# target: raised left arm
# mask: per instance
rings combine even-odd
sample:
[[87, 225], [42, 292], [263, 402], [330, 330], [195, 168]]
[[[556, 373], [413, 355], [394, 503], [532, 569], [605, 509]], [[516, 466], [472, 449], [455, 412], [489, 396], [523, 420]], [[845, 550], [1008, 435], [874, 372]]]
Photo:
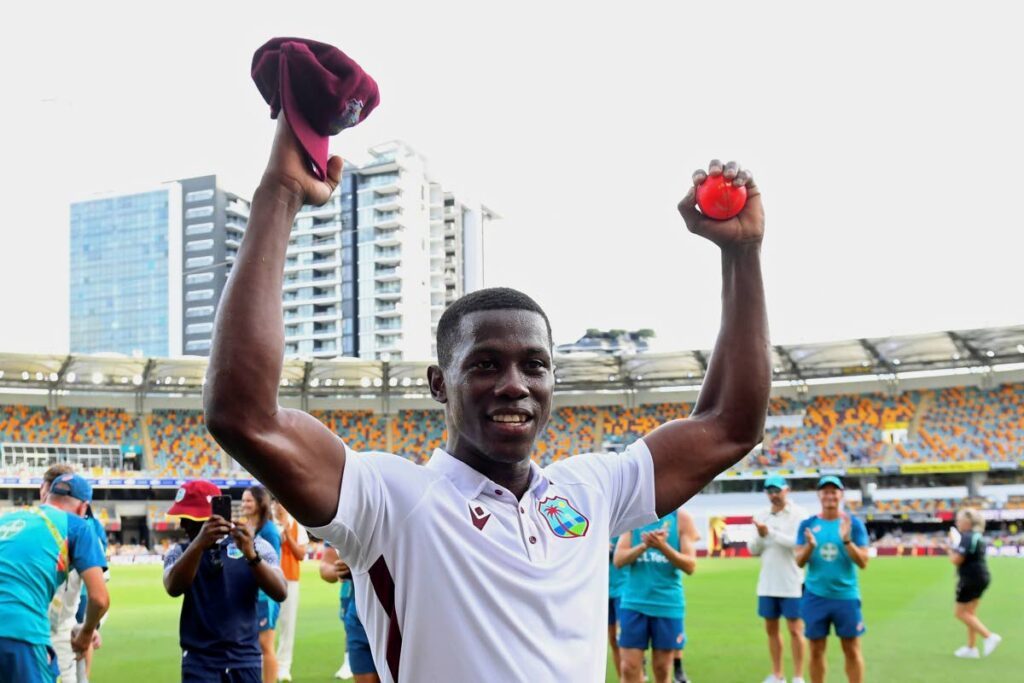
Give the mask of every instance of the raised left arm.
[[[694, 411], [689, 418], [668, 422], [644, 437], [654, 462], [656, 512], [660, 517], [678, 508], [723, 471], [740, 460], [761, 440], [771, 384], [771, 356], [765, 298], [761, 271], [760, 250], [764, 227], [764, 215], [760, 194], [750, 174], [733, 161], [726, 165], [714, 159], [707, 172], [697, 171], [694, 175], [694, 185], [678, 207], [690, 231], [710, 240], [720, 247], [722, 262], [722, 318], [720, 330]], [[696, 188], [710, 176], [720, 174], [731, 180], [734, 185], [745, 185], [748, 193], [746, 205], [736, 217], [720, 221], [706, 217], [696, 209]]]

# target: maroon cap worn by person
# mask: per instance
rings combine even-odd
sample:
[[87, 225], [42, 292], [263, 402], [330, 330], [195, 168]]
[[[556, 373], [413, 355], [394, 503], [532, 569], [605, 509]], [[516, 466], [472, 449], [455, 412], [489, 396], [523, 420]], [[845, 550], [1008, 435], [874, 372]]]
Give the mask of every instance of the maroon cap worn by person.
[[328, 137], [361, 122], [380, 103], [377, 83], [353, 60], [333, 46], [308, 39], [283, 37], [272, 39], [259, 48], [253, 56], [251, 74], [260, 92], [271, 108], [271, 117], [276, 119], [282, 109], [291, 128], [313, 164], [316, 174], [321, 180], [325, 178], [328, 158]]
[[214, 483], [204, 480], [192, 480], [186, 482], [178, 490], [175, 497], [175, 501], [166, 514], [172, 516], [177, 516], [196, 521], [205, 521], [212, 516], [212, 497], [221, 495], [221, 490]]

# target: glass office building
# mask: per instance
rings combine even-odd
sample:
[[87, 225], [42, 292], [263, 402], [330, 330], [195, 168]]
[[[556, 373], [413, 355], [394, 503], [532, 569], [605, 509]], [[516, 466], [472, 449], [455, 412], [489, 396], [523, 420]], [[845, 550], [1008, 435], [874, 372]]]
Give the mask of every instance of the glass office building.
[[72, 353], [117, 353], [163, 357], [181, 354], [181, 277], [168, 277], [181, 272], [181, 206], [180, 187], [176, 182], [139, 192], [125, 193], [72, 203], [70, 220], [70, 349]]

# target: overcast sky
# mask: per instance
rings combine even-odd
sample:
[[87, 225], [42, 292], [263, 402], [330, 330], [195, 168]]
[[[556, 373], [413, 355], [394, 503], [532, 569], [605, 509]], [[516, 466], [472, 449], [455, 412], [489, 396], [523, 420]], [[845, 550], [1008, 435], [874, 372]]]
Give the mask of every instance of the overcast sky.
[[589, 327], [654, 328], [659, 349], [710, 347], [719, 316], [719, 259], [713, 246], [687, 234], [675, 208], [693, 170], [714, 157], [737, 160], [754, 171], [766, 204], [765, 272], [773, 339], [785, 343], [1013, 324], [1023, 322], [1024, 221], [1020, 209], [1024, 111], [1021, 104], [1022, 11], [1004, 3], [876, 2], [695, 3], [485, 2], [335, 2], [174, 2], [155, 14], [152, 2], [23, 5], [0, 45], [4, 87], [0, 150], [4, 178], [0, 185], [0, 351], [62, 352], [68, 350], [68, 201], [165, 180], [216, 172], [225, 188], [250, 197], [266, 159], [274, 123], [248, 74], [252, 52], [271, 36], [297, 35], [335, 44], [356, 59], [380, 84], [381, 104], [366, 122], [332, 140], [332, 151], [360, 161], [371, 144], [400, 137], [426, 155], [438, 180], [491, 206], [504, 217], [489, 236], [488, 285], [517, 286], [548, 309], [557, 342], [573, 340]]

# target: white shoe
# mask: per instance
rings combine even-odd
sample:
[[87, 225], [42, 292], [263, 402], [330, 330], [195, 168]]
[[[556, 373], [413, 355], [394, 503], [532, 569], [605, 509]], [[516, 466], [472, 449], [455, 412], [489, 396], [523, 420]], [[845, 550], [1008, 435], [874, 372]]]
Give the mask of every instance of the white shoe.
[[291, 683], [292, 679], [291, 673], [286, 671], [284, 672], [279, 672], [278, 675], [278, 679], [277, 679], [279, 683], [285, 682], [287, 683]]
[[785, 677], [777, 677], [773, 674], [769, 674], [764, 680], [763, 683], [786, 683]]
[[354, 677], [349, 664], [347, 656], [346, 658], [341, 666], [338, 670], [334, 675], [334, 678], [344, 680], [346, 680]]
[[804, 679], [802, 677], [799, 677], [792, 679], [792, 683], [805, 683]]
[[976, 647], [972, 648], [967, 646], [962, 646], [954, 652], [954, 656], [961, 658], [976, 659], [981, 657]]
[[1002, 637], [996, 633], [991, 633], [989, 637], [984, 639], [983, 644], [983, 652], [984, 656], [990, 655], [1002, 641]]

